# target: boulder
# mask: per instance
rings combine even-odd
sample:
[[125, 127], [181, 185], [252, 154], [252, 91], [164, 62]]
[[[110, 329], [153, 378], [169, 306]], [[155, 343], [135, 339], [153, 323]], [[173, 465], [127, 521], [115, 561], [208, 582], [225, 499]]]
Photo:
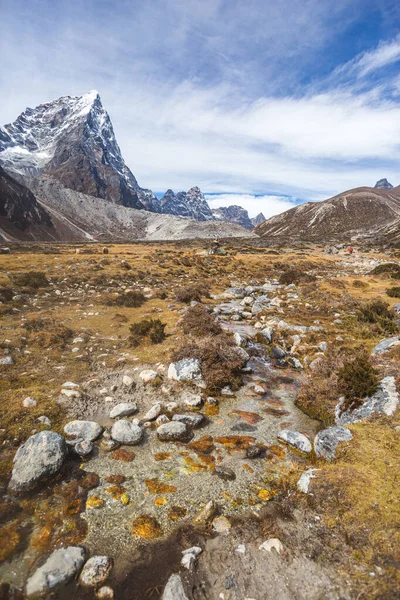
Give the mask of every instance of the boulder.
[[115, 406], [110, 412], [110, 418], [114, 419], [129, 416], [137, 412], [138, 408], [136, 402], [128, 402], [124, 403], [120, 403]]
[[336, 449], [339, 443], [343, 441], [350, 441], [353, 436], [348, 428], [341, 426], [333, 426], [319, 432], [314, 439], [314, 449], [317, 456], [330, 460], [334, 458], [336, 453]]
[[97, 439], [102, 433], [103, 429], [97, 422], [91, 421], [78, 420], [74, 420], [66, 424], [64, 428], [64, 432], [69, 436], [80, 440], [93, 441]]
[[37, 569], [33, 575], [28, 579], [26, 587], [26, 593], [27, 597], [41, 596], [73, 579], [80, 570], [84, 561], [84, 552], [83, 548], [70, 546], [72, 547], [62, 548], [54, 551], [43, 565]]
[[106, 556], [92, 556], [85, 564], [80, 574], [79, 581], [84, 587], [94, 587], [103, 583], [108, 578], [113, 566], [113, 562], [111, 558]]
[[121, 419], [114, 423], [111, 429], [111, 436], [113, 440], [121, 444], [128, 445], [134, 445], [138, 444], [141, 440], [143, 436], [143, 430], [140, 426], [129, 421]]
[[180, 422], [185, 424], [190, 427], [195, 427], [201, 424], [204, 420], [204, 419], [203, 415], [197, 413], [195, 414], [177, 414], [173, 415], [172, 420], [174, 422]]
[[344, 402], [344, 398], [341, 399], [335, 410], [335, 423], [338, 425], [351, 424], [368, 418], [374, 413], [381, 413], [389, 416], [393, 416], [399, 404], [399, 397], [397, 392], [395, 378], [391, 376], [387, 376], [382, 381], [374, 394], [370, 397], [365, 398], [361, 406], [353, 410], [341, 412], [341, 408]]
[[386, 338], [380, 341], [373, 349], [371, 353], [372, 357], [377, 355], [382, 354], [388, 351], [392, 348], [400, 344], [400, 336], [394, 336], [396, 337]]
[[184, 590], [181, 578], [178, 574], [174, 574], [170, 576], [170, 577], [164, 589], [163, 595], [161, 600], [189, 600]]
[[9, 490], [17, 493], [34, 488], [38, 482], [54, 475], [58, 473], [67, 455], [67, 446], [64, 437], [52, 431], [43, 431], [30, 437], [17, 451], [14, 458], [14, 464], [11, 479], [9, 485]]
[[178, 421], [173, 421], [160, 425], [157, 429], [157, 435], [160, 441], [187, 441], [191, 436], [191, 435], [187, 428], [186, 424]]
[[154, 381], [159, 378], [159, 374], [155, 371], [150, 369], [147, 369], [140, 372], [139, 377], [144, 383], [148, 383]]
[[279, 432], [277, 436], [279, 440], [300, 451], [306, 453], [310, 453], [312, 450], [312, 445], [310, 440], [305, 435], [298, 432], [287, 429], [284, 429]]
[[175, 363], [170, 363], [168, 370], [168, 378], [181, 382], [188, 381], [198, 382], [202, 382], [202, 377], [200, 365], [200, 361], [197, 359], [186, 358], [188, 359], [183, 359]]
[[269, 326], [265, 327], [260, 331], [260, 333], [264, 338], [267, 342], [267, 343], [271, 343], [273, 338], [273, 328]]

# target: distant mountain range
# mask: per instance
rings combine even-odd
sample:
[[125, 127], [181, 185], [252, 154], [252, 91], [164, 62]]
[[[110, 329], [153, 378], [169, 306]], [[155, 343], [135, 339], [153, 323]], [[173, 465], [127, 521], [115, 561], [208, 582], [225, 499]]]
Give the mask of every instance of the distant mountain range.
[[340, 241], [351, 243], [366, 241], [373, 241], [387, 243], [395, 243], [400, 242], [400, 186], [394, 187], [385, 179], [378, 181], [374, 188], [364, 187], [353, 189], [321, 202], [310, 202], [300, 205], [273, 217], [256, 227], [255, 232], [262, 237], [273, 242], [315, 241], [319, 242]]
[[[242, 225], [233, 214], [232, 218], [223, 217], [225, 209], [216, 217], [199, 188], [194, 186], [187, 192], [175, 193], [169, 189], [159, 201], [151, 190], [140, 187], [135, 177], [124, 161], [116, 139], [110, 118], [103, 106], [99, 95], [95, 90], [80, 97], [65, 96], [32, 109], [28, 107], [13, 123], [0, 127], [0, 165], [4, 168], [0, 174], [1, 181], [0, 216], [2, 220], [3, 238], [14, 237], [18, 238], [48, 236], [65, 239], [69, 235], [77, 236], [81, 224], [87, 221], [86, 204], [91, 207], [91, 212], [103, 211], [95, 221], [104, 225], [104, 212], [119, 212], [107, 204], [80, 199], [73, 193], [105, 201], [113, 205], [165, 215], [172, 215], [203, 222], [210, 222], [210, 226], [197, 227], [198, 234], [214, 236], [220, 231], [220, 235], [250, 235], [235, 225]], [[138, 235], [137, 227], [124, 227], [124, 236]], [[122, 234], [109, 224], [109, 230], [100, 232], [102, 236]], [[90, 238], [100, 234], [97, 226], [93, 232], [91, 225], [86, 233]], [[253, 229], [246, 210], [241, 209], [246, 216], [246, 229]], [[177, 222], [175, 231], [180, 232], [187, 229], [187, 222], [183, 226]], [[66, 226], [66, 219], [71, 221], [72, 213], [75, 227]], [[61, 214], [64, 218], [64, 227], [57, 223]], [[63, 202], [55, 206], [55, 199], [62, 197]], [[217, 225], [216, 221], [222, 221], [233, 225]], [[143, 218], [135, 214], [135, 219], [143, 223]], [[161, 227], [160, 236], [166, 235], [165, 228]], [[58, 191], [51, 196], [49, 189]]]

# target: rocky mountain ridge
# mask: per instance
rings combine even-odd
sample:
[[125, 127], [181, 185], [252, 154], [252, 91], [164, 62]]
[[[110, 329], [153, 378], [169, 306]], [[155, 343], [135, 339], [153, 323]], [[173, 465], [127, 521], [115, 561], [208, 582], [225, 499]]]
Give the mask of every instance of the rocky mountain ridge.
[[231, 223], [235, 223], [240, 225], [246, 229], [250, 230], [254, 228], [254, 225], [252, 221], [249, 217], [248, 211], [240, 206], [236, 205], [232, 205], [227, 207], [221, 207], [212, 211], [214, 216], [217, 220], [230, 222]]

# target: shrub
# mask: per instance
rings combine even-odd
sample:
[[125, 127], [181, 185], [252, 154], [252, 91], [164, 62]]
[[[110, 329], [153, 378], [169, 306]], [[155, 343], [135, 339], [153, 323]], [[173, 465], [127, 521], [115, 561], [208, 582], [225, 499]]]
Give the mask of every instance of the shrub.
[[394, 311], [389, 309], [389, 305], [380, 299], [379, 299], [365, 303], [360, 306], [356, 313], [358, 321], [373, 325], [374, 330], [377, 334], [386, 334], [395, 333], [398, 329], [395, 321], [396, 317]]
[[400, 279], [400, 265], [396, 263], [385, 263], [378, 266], [371, 270], [369, 274], [373, 276], [376, 275], [387, 275], [394, 279]]
[[313, 282], [317, 279], [315, 275], [311, 275], [307, 273], [296, 268], [289, 268], [282, 273], [279, 279], [279, 283], [283, 285], [289, 285], [293, 283], [298, 283], [302, 282], [306, 283]]
[[391, 297], [398, 298], [400, 297], [400, 287], [398, 286], [394, 286], [396, 287], [389, 288], [386, 290], [386, 294]]
[[188, 335], [191, 334], [199, 337], [209, 335], [218, 335], [222, 333], [221, 325], [216, 320], [214, 315], [210, 314], [204, 306], [200, 304], [194, 306], [189, 308], [182, 319], [181, 326], [184, 333]]
[[15, 276], [15, 282], [18, 286], [31, 288], [34, 289], [38, 289], [41, 287], [45, 287], [49, 285], [49, 282], [45, 274], [45, 273], [37, 271], [30, 271], [28, 272], [19, 274]]
[[360, 280], [355, 280], [353, 283], [353, 287], [360, 289], [364, 289], [369, 287], [369, 284]]
[[3, 287], [1, 288], [0, 289], [0, 301], [3, 302], [8, 302], [13, 299], [14, 294], [12, 289], [11, 288]]
[[176, 300], [179, 302], [188, 303], [188, 304], [192, 301], [200, 302], [203, 296], [204, 297], [208, 298], [210, 294], [210, 285], [206, 282], [201, 282], [183, 287], [177, 290], [176, 295]]
[[146, 300], [145, 296], [141, 292], [135, 291], [129, 291], [114, 297], [110, 297], [106, 300], [106, 304], [110, 306], [118, 306], [123, 307], [136, 308], [142, 306]]
[[159, 319], [143, 320], [130, 326], [130, 330], [131, 334], [130, 338], [130, 342], [133, 347], [139, 346], [142, 341], [147, 338], [151, 344], [155, 344], [162, 343], [166, 337], [165, 331], [166, 324], [162, 323]]
[[215, 393], [219, 391], [224, 387], [228, 385], [233, 389], [238, 389], [242, 382], [242, 370], [243, 359], [238, 355], [236, 346], [231, 338], [224, 334], [219, 335], [207, 336], [199, 339], [189, 336], [185, 339], [182, 345], [173, 353], [172, 360], [177, 361], [187, 358], [195, 358], [201, 361], [202, 373], [208, 389], [209, 393]]
[[367, 352], [361, 349], [354, 358], [344, 363], [338, 372], [338, 390], [345, 398], [345, 408], [354, 408], [358, 405], [360, 400], [371, 395], [376, 391], [379, 381], [378, 376], [378, 372], [373, 366]]

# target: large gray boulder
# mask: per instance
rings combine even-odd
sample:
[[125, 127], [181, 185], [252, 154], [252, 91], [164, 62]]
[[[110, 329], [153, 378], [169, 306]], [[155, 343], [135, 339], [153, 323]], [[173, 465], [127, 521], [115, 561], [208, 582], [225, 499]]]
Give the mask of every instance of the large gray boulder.
[[341, 426], [333, 426], [319, 432], [314, 439], [314, 449], [317, 456], [326, 459], [331, 460], [335, 457], [338, 444], [343, 441], [349, 441], [353, 438], [352, 434], [348, 428]]
[[157, 435], [160, 441], [185, 441], [191, 437], [191, 433], [189, 432], [185, 423], [177, 421], [172, 421], [161, 425], [157, 430]]
[[67, 446], [64, 437], [53, 431], [43, 431], [30, 437], [17, 451], [13, 460], [14, 464], [11, 479], [9, 485], [9, 490], [16, 493], [26, 491], [35, 487], [40, 481], [48, 478], [58, 473], [67, 455]]
[[113, 424], [111, 431], [111, 438], [115, 441], [125, 445], [134, 445], [138, 444], [141, 440], [143, 436], [143, 429], [138, 425], [127, 420], [122, 419]]
[[350, 424], [369, 418], [374, 413], [381, 413], [389, 416], [393, 416], [399, 404], [399, 398], [396, 387], [395, 378], [389, 375], [383, 379], [377, 390], [372, 396], [365, 398], [361, 406], [353, 410], [341, 412], [341, 408], [344, 402], [344, 398], [341, 399], [335, 410], [335, 421], [337, 425]]
[[101, 434], [103, 429], [97, 422], [91, 421], [79, 420], [75, 420], [65, 424], [64, 431], [66, 435], [78, 440], [93, 441], [97, 439]]
[[287, 429], [284, 429], [279, 432], [277, 436], [279, 440], [300, 451], [306, 453], [310, 453], [312, 450], [312, 445], [310, 440], [305, 435], [298, 432]]
[[69, 582], [80, 570], [84, 561], [84, 551], [82, 547], [72, 547], [62, 548], [54, 551], [43, 565], [37, 569], [33, 575], [28, 579], [26, 587], [26, 595], [30, 598], [40, 596], [60, 586]]
[[201, 382], [202, 378], [200, 361], [197, 359], [186, 358], [188, 359], [183, 359], [175, 363], [170, 363], [168, 371], [168, 378], [181, 382], [184, 381], [188, 381]]
[[400, 344], [400, 336], [395, 336], [390, 338], [386, 338], [380, 341], [373, 349], [371, 353], [372, 356], [376, 356], [384, 353], [388, 351], [392, 348]]
[[184, 590], [181, 578], [178, 574], [174, 574], [170, 576], [170, 577], [165, 587], [163, 595], [161, 600], [189, 600]]

